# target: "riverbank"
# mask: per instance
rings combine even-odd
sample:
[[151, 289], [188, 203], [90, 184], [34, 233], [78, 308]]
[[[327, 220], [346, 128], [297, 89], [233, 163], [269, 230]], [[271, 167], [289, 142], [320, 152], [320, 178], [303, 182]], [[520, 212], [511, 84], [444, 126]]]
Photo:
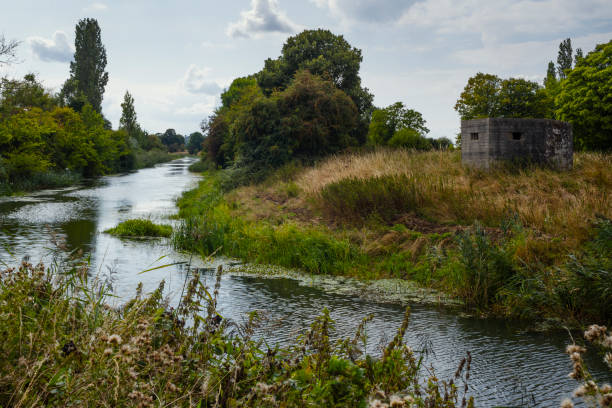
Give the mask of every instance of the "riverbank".
[[[419, 382], [421, 357], [403, 342], [410, 314], [408, 309], [395, 337], [384, 347], [381, 358], [372, 358], [363, 354], [367, 318], [356, 328], [355, 337], [336, 342], [329, 341], [335, 325], [326, 309], [314, 321], [301, 338], [286, 348], [266, 349], [262, 341], [253, 339], [253, 332], [263, 321], [258, 311], [250, 313], [248, 320], [241, 324], [230, 323], [218, 313], [217, 303], [222, 271], [218, 271], [214, 288], [204, 286], [197, 273], [189, 283], [184, 297], [176, 310], [169, 310], [164, 296], [164, 282], [151, 295], [144, 295], [140, 285], [134, 297], [118, 310], [108, 307], [105, 299], [112, 294], [103, 280], [90, 280], [87, 262], [76, 259], [49, 269], [25, 263], [0, 272], [0, 333], [4, 340], [0, 345], [0, 405], [5, 406], [169, 406], [203, 407], [208, 406], [338, 406], [413, 406], [458, 407], [466, 392], [471, 360], [461, 362], [453, 381], [447, 383], [432, 376], [425, 382]], [[470, 397], [468, 406], [475, 406]]]
[[612, 206], [610, 200], [612, 155], [578, 152], [573, 170], [565, 173], [534, 167], [522, 169], [500, 168], [485, 172], [462, 168], [458, 152], [415, 152], [396, 150], [341, 156], [328, 159], [313, 167], [286, 166], [260, 184], [231, 188], [231, 171], [208, 172], [198, 188], [184, 194], [178, 203], [183, 224], [174, 238], [175, 246], [207, 255], [214, 252], [254, 262], [297, 268], [308, 273], [356, 277], [364, 280], [390, 278], [415, 281], [422, 287], [440, 290], [453, 296], [478, 313], [536, 319], [552, 317], [574, 324], [585, 322], [609, 322], [612, 315], [609, 280]]
[[[70, 187], [81, 183], [85, 180], [82, 175], [76, 172], [68, 171], [46, 171], [46, 172], [34, 174], [33, 176], [10, 182], [0, 180], [0, 196], [7, 196], [47, 189]], [[182, 154], [170, 153], [158, 150], [144, 151], [135, 151], [134, 158], [134, 170], [152, 167], [157, 164], [164, 163], [186, 156], [186, 154]]]

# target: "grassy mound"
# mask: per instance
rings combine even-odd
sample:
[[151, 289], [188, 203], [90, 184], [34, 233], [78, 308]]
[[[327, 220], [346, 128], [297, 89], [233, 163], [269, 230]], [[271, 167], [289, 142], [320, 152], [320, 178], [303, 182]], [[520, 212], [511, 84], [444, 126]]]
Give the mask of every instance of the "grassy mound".
[[119, 223], [116, 227], [105, 230], [104, 232], [113, 235], [123, 237], [170, 237], [172, 233], [172, 227], [169, 225], [162, 225], [156, 224], [147, 219], [131, 219]]
[[384, 150], [365, 154], [354, 154], [330, 158], [313, 167], [285, 166], [263, 182], [226, 191], [224, 184], [227, 171], [209, 172], [197, 188], [184, 194], [179, 201], [179, 216], [185, 220], [173, 237], [175, 246], [207, 255], [214, 252], [257, 262], [301, 269], [309, 273], [343, 275], [365, 279], [380, 278], [406, 279], [454, 295], [467, 305], [484, 313], [530, 318], [557, 317], [574, 324], [578, 322], [612, 322], [612, 280], [604, 278], [612, 261], [610, 249], [603, 244], [612, 232], [612, 154], [576, 153], [573, 171], [559, 172], [534, 166], [525, 168], [499, 167], [487, 172], [462, 167], [457, 152], [417, 152], [405, 150]]

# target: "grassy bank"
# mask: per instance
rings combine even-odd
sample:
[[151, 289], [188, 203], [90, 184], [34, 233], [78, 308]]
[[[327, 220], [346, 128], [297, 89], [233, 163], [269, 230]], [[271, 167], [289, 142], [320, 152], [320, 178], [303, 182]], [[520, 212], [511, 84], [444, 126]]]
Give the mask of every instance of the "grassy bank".
[[216, 310], [221, 271], [213, 288], [205, 287], [196, 274], [179, 306], [171, 311], [163, 295], [163, 282], [157, 290], [147, 296], [138, 289], [135, 297], [117, 309], [107, 306], [106, 283], [100, 280], [88, 281], [89, 272], [86, 264], [78, 263], [49, 269], [24, 263], [18, 267], [0, 271], [0, 399], [0, 406], [11, 407], [69, 406], [138, 407], [239, 407], [316, 406], [343, 407], [390, 406], [401, 407], [459, 407], [466, 391], [471, 358], [463, 359], [452, 381], [444, 382], [432, 376], [424, 382], [417, 380], [421, 362], [420, 355], [405, 345], [403, 339], [408, 324], [409, 309], [393, 340], [384, 347], [380, 359], [362, 355], [367, 317], [357, 329], [354, 337], [332, 342], [334, 323], [325, 309], [303, 335], [288, 347], [270, 349], [253, 337], [254, 330], [265, 322], [260, 314], [251, 312], [244, 324], [228, 323]]
[[500, 167], [488, 172], [463, 168], [458, 153], [393, 150], [330, 158], [314, 167], [286, 166], [262, 183], [229, 190], [224, 189], [229, 172], [208, 173], [198, 188], [185, 194], [179, 201], [180, 215], [186, 221], [174, 238], [176, 246], [208, 254], [216, 251], [251, 261], [298, 268], [310, 273], [345, 275], [366, 279], [391, 277], [414, 280], [425, 286], [443, 290], [464, 300], [467, 305], [483, 312], [532, 318], [557, 316], [570, 321], [610, 321], [612, 317], [612, 279], [607, 279], [611, 269], [612, 231], [611, 223], [612, 155], [576, 153], [574, 170], [563, 173], [536, 167], [522, 168]]

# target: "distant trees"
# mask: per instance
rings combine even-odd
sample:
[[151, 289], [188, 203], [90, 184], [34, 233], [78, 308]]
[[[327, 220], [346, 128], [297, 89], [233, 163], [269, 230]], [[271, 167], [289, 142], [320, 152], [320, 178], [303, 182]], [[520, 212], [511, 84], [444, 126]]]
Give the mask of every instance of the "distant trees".
[[204, 137], [201, 132], [194, 132], [189, 135], [188, 140], [186, 147], [189, 153], [192, 154], [197, 154], [201, 149], [202, 151], [202, 142], [203, 144], [205, 138]]
[[442, 149], [452, 148], [452, 143], [448, 138], [434, 139], [425, 137], [429, 132], [425, 120], [419, 112], [405, 107], [402, 102], [397, 102], [383, 109], [378, 109], [373, 112], [368, 134], [368, 144], [375, 146], [384, 146], [410, 148], [419, 150]]
[[184, 150], [185, 138], [181, 135], [176, 133], [175, 129], [168, 129], [161, 135], [160, 139], [161, 143], [165, 145], [169, 152], [176, 152]]
[[408, 128], [413, 135], [424, 137], [429, 131], [425, 125], [426, 123], [421, 114], [414, 110], [404, 107], [403, 102], [397, 102], [383, 109], [378, 109], [373, 112], [369, 127], [368, 138], [368, 142], [373, 145], [387, 145], [397, 132]]
[[612, 40], [607, 43], [597, 45], [593, 51], [579, 59], [579, 63], [571, 71], [566, 71], [567, 77], [561, 81], [559, 92], [555, 100], [557, 107], [556, 113], [559, 119], [571, 122], [573, 127], [575, 145], [579, 149], [612, 150]]
[[105, 87], [108, 81], [108, 74], [105, 70], [107, 62], [106, 52], [101, 40], [101, 31], [96, 19], [87, 18], [79, 21], [75, 29], [75, 49], [74, 60], [70, 64], [70, 77], [64, 85], [60, 93], [60, 97], [65, 104], [76, 110], [80, 110], [88, 102], [100, 114]]
[[535, 82], [519, 78], [502, 79], [492, 74], [478, 73], [469, 79], [454, 108], [460, 115], [462, 119], [470, 119], [486, 117], [551, 117], [552, 113], [549, 99], [545, 91]]

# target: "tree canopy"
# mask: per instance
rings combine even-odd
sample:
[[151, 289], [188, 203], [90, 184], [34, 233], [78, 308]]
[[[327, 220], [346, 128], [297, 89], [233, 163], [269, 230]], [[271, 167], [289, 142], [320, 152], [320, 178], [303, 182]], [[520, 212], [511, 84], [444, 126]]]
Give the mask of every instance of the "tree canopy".
[[530, 117], [534, 118], [551, 117], [552, 113], [548, 96], [541, 86], [535, 82], [519, 78], [502, 79], [495, 75], [482, 73], [478, 73], [469, 79], [454, 108], [460, 115], [462, 119], [469, 119], [489, 117]]
[[555, 101], [557, 106], [557, 115], [559, 119], [573, 123], [574, 142], [577, 149], [585, 149], [608, 150], [612, 149], [612, 40], [607, 43], [597, 45], [594, 50], [586, 55], [576, 67], [567, 73], [567, 78], [561, 81], [559, 93]]

